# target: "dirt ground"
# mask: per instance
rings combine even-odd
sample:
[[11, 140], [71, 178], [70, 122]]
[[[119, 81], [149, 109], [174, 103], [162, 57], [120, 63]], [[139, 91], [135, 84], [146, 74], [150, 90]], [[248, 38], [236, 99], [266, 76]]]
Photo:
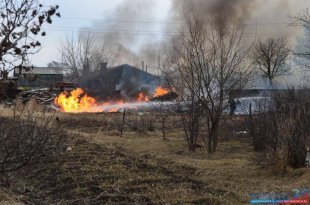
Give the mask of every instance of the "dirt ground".
[[[56, 113], [55, 115], [70, 138], [67, 150], [58, 158], [31, 164], [16, 174], [16, 179], [10, 188], [4, 188], [0, 190], [0, 204], [12, 204], [16, 203], [33, 204], [248, 204], [250, 193], [290, 192], [296, 188], [310, 187], [310, 169], [305, 168], [294, 170], [290, 169], [284, 176], [275, 176], [253, 163], [254, 154], [247, 135], [242, 133], [242, 126], [237, 129], [233, 125], [225, 124], [220, 133], [220, 141], [217, 152], [209, 156], [203, 146], [199, 147], [195, 153], [188, 152], [186, 146], [179, 119], [173, 116], [167, 119], [167, 139], [163, 139], [160, 124], [156, 115], [152, 114], [129, 114], [126, 119], [127, 123], [124, 127], [123, 137], [120, 133], [121, 114], [68, 114]], [[9, 112], [1, 115], [10, 116]]]

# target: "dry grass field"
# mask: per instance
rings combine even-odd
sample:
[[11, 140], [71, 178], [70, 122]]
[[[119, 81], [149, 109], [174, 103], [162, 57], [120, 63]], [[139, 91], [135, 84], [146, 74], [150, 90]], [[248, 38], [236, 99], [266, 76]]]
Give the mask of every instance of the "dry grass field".
[[[112, 114], [108, 113], [98, 114], [80, 114], [48, 113], [53, 116], [69, 136], [68, 147], [64, 153], [55, 159], [34, 162], [14, 174], [14, 181], [9, 188], [3, 188], [0, 192], [0, 204], [22, 203], [27, 204], [248, 204], [250, 193], [289, 192], [296, 188], [309, 187], [310, 183], [310, 169], [290, 169], [283, 176], [276, 176], [256, 165], [253, 160], [254, 154], [250, 141], [246, 134], [235, 134], [242, 130], [242, 126], [235, 126], [229, 121], [221, 127], [219, 148], [214, 155], [208, 155], [202, 143], [195, 153], [188, 152], [180, 123], [180, 119], [176, 116], [170, 116], [167, 121], [167, 139], [163, 139], [159, 120], [155, 113], [127, 113], [123, 129], [123, 137], [120, 133], [122, 113]], [[15, 113], [11, 110], [2, 108], [1, 116], [10, 117]], [[236, 117], [233, 121], [243, 121]]]

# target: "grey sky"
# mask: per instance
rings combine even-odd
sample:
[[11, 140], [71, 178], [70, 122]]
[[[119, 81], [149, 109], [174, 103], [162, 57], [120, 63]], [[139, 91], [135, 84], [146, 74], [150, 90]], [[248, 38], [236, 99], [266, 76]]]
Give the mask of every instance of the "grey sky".
[[[45, 0], [45, 5], [52, 5], [57, 4], [60, 6], [61, 18], [55, 18], [53, 24], [46, 27], [47, 36], [41, 39], [43, 47], [40, 52], [35, 55], [31, 57], [32, 61], [35, 66], [46, 66], [47, 63], [53, 60], [59, 60], [59, 56], [57, 54], [57, 47], [60, 41], [65, 39], [64, 38], [68, 35], [76, 34], [81, 28], [86, 27], [91, 27], [96, 20], [107, 19], [107, 16], [112, 13], [115, 8], [124, 1], [128, 0], [87, 0], [89, 1], [81, 0]], [[153, 9], [156, 15], [156, 19], [149, 19], [152, 21], [162, 21], [162, 17], [166, 15], [170, 7], [170, 3], [169, 0], [157, 0], [158, 2], [157, 7]], [[116, 19], [110, 19], [113, 20], [118, 20]]]
[[[152, 10], [154, 14], [152, 19], [132, 19], [129, 17], [126, 19], [108, 19], [110, 14], [124, 1], [131, 1], [129, 0], [57, 0], [45, 0], [45, 5], [54, 4], [59, 4], [62, 18], [55, 20], [52, 25], [46, 27], [47, 36], [41, 40], [43, 45], [42, 49], [37, 55], [32, 56], [33, 64], [37, 66], [46, 66], [47, 63], [53, 60], [59, 60], [59, 57], [57, 53], [57, 47], [59, 42], [64, 39], [66, 35], [71, 35], [78, 32], [83, 27], [92, 27], [96, 19], [117, 20], [124, 20], [156, 22], [165, 21], [165, 18], [169, 12], [171, 4], [170, 0], [156, 0], [156, 4]], [[258, 7], [253, 10], [252, 19], [245, 23], [252, 24], [248, 26], [256, 27], [256, 22], [258, 22], [258, 33], [265, 33], [277, 35], [280, 33], [291, 35], [292, 39], [296, 35], [301, 35], [302, 31], [295, 28], [290, 28], [285, 24], [281, 24], [291, 21], [288, 17], [293, 15], [302, 9], [310, 8], [310, 0], [257, 0], [261, 2]], [[146, 32], [150, 30], [159, 34], [162, 30], [158, 24], [152, 23], [145, 25]], [[146, 41], [151, 39], [149, 38], [142, 38]], [[146, 3], [151, 0], [145, 0]], [[105, 28], [97, 28], [101, 30]]]

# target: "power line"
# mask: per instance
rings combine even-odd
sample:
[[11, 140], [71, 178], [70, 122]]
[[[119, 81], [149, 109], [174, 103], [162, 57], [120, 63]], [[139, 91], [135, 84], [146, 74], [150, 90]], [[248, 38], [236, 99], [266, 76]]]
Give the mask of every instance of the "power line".
[[[82, 30], [91, 31], [122, 31], [127, 32], [131, 31], [136, 32], [156, 32], [159, 30], [140, 30], [124, 29], [117, 29], [119, 28], [114, 29], [108, 26], [104, 27], [98, 27], [97, 25], [95, 29], [91, 28], [80, 28], [68, 26], [50, 26], [47, 28], [56, 29], [68, 29], [77, 30], [84, 31]], [[255, 26], [259, 26], [259, 24], [255, 24]]]
[[88, 21], [93, 21], [110, 22], [116, 22], [121, 23], [119, 22], [129, 23], [133, 23], [150, 24], [185, 24], [185, 22], [177, 22], [159, 21], [147, 21], [135, 20], [131, 20], [113, 19], [106, 19], [88, 18], [70, 17], [62, 17], [62, 19], [75, 20], [81, 21], [79, 20]]
[[[108, 26], [107, 27], [85, 28], [79, 28], [68, 26], [51, 26], [46, 29], [48, 31], [57, 31], [64, 32], [62, 31], [78, 33], [83, 32], [87, 32], [101, 34], [122, 35], [126, 35], [145, 36], [172, 36], [179, 35], [180, 33], [176, 31], [164, 31], [160, 32], [159, 30], [144, 30], [138, 29], [140, 30], [124, 29], [114, 29]], [[304, 33], [272, 33], [264, 32], [258, 33], [257, 31], [254, 33], [244, 33], [245, 36], [288, 36], [286, 37], [295, 36], [304, 36]], [[276, 22], [272, 23], [262, 23], [244, 24], [247, 25], [259, 26], [266, 25], [276, 25], [283, 24], [288, 25], [291, 23], [283, 23], [279, 22], [275, 23]], [[131, 23], [133, 21], [127, 20]], [[139, 21], [134, 21], [137, 22]]]
[[[46, 31], [54, 31], [65, 32], [63, 31], [78, 33], [82, 32], [83, 33], [92, 33], [101, 34], [118, 35], [145, 36], [177, 36], [181, 34], [177, 32], [163, 32], [143, 31], [135, 31], [129, 32], [130, 30], [104, 30], [83, 30], [63, 29], [46, 29]], [[243, 36], [285, 36], [289, 37], [300, 36], [304, 36], [304, 34], [302, 33], [243, 33]]]
[[[72, 17], [63, 17], [60, 19], [64, 19], [80, 21], [82, 20], [85, 21], [94, 21], [109, 22], [113, 22], [122, 23], [120, 22], [127, 23], [133, 23], [150, 24], [172, 24], [179, 25], [186, 24], [185, 20], [184, 22], [162, 21], [146, 21], [138, 20], [112, 19], [108, 19], [90, 18]], [[241, 25], [244, 25], [284, 25], [292, 25], [292, 22], [259, 22], [257, 23], [245, 23]], [[302, 24], [297, 24], [293, 26], [302, 26]]]

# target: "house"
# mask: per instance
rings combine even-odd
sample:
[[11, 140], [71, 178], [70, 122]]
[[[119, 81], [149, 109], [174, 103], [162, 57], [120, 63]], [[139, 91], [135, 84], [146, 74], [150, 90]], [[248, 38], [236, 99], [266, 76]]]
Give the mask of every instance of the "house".
[[267, 78], [262, 76], [258, 73], [254, 73], [246, 80], [248, 80], [245, 84], [241, 86], [241, 88], [231, 91], [231, 94], [235, 97], [255, 97], [270, 96], [270, 94], [284, 91], [288, 89], [289, 88], [293, 88], [293, 87], [297, 88], [299, 87], [297, 82], [291, 79], [287, 78], [292, 76], [281, 76], [271, 81]]
[[164, 84], [164, 81], [162, 77], [156, 76], [149, 73], [133, 66], [126, 64], [121, 65], [104, 69], [101, 72], [87, 80], [83, 81], [80, 86], [87, 90], [87, 92], [93, 96], [95, 96], [99, 99], [104, 99], [111, 96], [120, 95], [124, 98], [130, 98], [135, 96], [142, 91], [146, 93], [152, 93], [157, 86]]
[[49, 87], [55, 85], [56, 83], [63, 82], [63, 78], [64, 78], [63, 72], [60, 68], [42, 67], [32, 67], [28, 69], [22, 69], [16, 68], [14, 71], [14, 77], [18, 77], [17, 84], [20, 87], [37, 87], [35, 88]]
[[[240, 89], [230, 91], [230, 94], [234, 99], [237, 105], [234, 113], [238, 115], [246, 115], [250, 113], [255, 114], [255, 113], [264, 112], [270, 109], [272, 101], [271, 97], [275, 94], [279, 94], [288, 93], [290, 88], [303, 89], [297, 85], [298, 83], [288, 78], [284, 78], [287, 76], [281, 76], [271, 81], [267, 78], [263, 77], [256, 73], [256, 75], [253, 75], [252, 78], [249, 78], [245, 85]], [[228, 113], [229, 110], [227, 106], [224, 111], [224, 112]]]

